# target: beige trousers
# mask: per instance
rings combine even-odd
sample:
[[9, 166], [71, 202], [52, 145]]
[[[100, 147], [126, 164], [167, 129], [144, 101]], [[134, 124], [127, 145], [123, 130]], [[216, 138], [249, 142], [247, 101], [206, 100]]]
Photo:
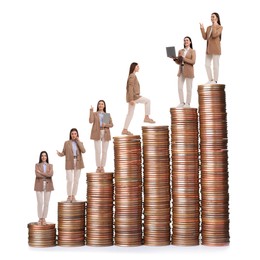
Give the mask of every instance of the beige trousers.
[[[105, 130], [100, 130], [100, 140], [94, 140], [95, 153], [96, 165], [98, 167], [105, 167], [107, 155], [108, 145], [109, 145], [109, 141], [105, 141], [104, 138], [104, 134]], [[101, 145], [102, 142], [102, 147]], [[102, 153], [101, 151], [102, 148]]]
[[[182, 73], [181, 74], [178, 78], [178, 91], [180, 103], [184, 103], [189, 104], [191, 103], [192, 90], [192, 86], [193, 78], [185, 78]], [[186, 80], [186, 103], [184, 100], [184, 95], [183, 88], [185, 80]]]
[[78, 184], [80, 176], [81, 171], [79, 168], [77, 171], [76, 166], [76, 159], [74, 159], [74, 169], [72, 170], [66, 170], [67, 189], [67, 195], [69, 196], [73, 195], [76, 196], [78, 188]]
[[36, 191], [37, 201], [37, 206], [38, 218], [46, 218], [48, 213], [49, 202], [50, 200], [51, 192], [47, 192], [45, 187], [46, 183], [44, 181], [44, 191]]
[[[125, 120], [124, 129], [128, 129], [128, 128], [133, 117], [134, 112], [135, 108], [135, 104], [133, 105], [132, 106], [129, 102], [128, 109], [128, 113]], [[149, 99], [144, 97], [140, 97], [139, 99], [135, 100], [135, 102], [136, 104], [141, 103], [145, 105], [145, 115], [150, 115], [150, 101]]]
[[[205, 61], [205, 65], [208, 78], [209, 81], [214, 80], [214, 81], [218, 81], [219, 73], [219, 63], [220, 55], [206, 55]], [[213, 73], [214, 77], [213, 78], [212, 73], [211, 64], [213, 60]]]

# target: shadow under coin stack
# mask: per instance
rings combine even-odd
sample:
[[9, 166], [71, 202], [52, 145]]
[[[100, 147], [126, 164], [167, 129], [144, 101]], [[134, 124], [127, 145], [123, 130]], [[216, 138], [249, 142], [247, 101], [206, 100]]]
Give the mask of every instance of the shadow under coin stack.
[[113, 173], [87, 173], [87, 215], [86, 244], [89, 246], [109, 246], [113, 245]]
[[171, 118], [171, 138], [172, 160], [172, 227], [173, 225], [172, 234], [172, 244], [180, 246], [192, 246], [199, 245], [200, 225], [200, 215], [199, 180], [199, 168], [198, 145], [198, 120], [197, 109], [193, 108], [183, 109], [177, 108], [170, 108]]
[[202, 244], [209, 246], [224, 246], [229, 245], [229, 204], [228, 181], [228, 164], [227, 141], [227, 119], [225, 97], [225, 85], [216, 84], [211, 86], [202, 85], [198, 85], [199, 109], [200, 137], [201, 171], [201, 190], [202, 198], [201, 202], [202, 212]]
[[28, 224], [28, 242], [29, 246], [34, 247], [51, 247], [56, 246], [56, 230], [55, 225], [56, 224], [48, 223], [45, 225], [40, 225], [36, 222], [33, 222]]
[[141, 152], [141, 147], [140, 136], [136, 135], [124, 136], [114, 137], [114, 151], [115, 173], [115, 245], [122, 246], [140, 246], [142, 243], [142, 175]]
[[81, 246], [85, 245], [85, 202], [77, 201], [75, 202], [58, 202], [58, 245], [61, 246], [73, 247], [76, 246]]
[[144, 245], [153, 246], [162, 246], [170, 244], [170, 222], [171, 218], [170, 213], [170, 201], [171, 197], [170, 190], [170, 167], [169, 144], [169, 133], [168, 126], [142, 126], [143, 148], [143, 157], [144, 173], [143, 177], [144, 187]]

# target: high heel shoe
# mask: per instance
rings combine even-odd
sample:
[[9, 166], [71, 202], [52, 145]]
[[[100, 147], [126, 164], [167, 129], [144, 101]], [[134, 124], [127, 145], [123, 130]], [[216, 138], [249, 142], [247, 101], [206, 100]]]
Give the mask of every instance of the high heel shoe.
[[71, 201], [74, 202], [76, 202], [76, 199], [74, 195], [70, 196], [72, 197]]

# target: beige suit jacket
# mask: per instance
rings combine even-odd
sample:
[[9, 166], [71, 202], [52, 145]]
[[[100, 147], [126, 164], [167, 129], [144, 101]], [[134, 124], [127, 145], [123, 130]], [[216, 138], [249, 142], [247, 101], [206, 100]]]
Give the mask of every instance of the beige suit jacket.
[[126, 101], [128, 102], [136, 100], [140, 98], [140, 85], [138, 80], [135, 74], [136, 73], [131, 73], [129, 76], [127, 81], [127, 85], [126, 90], [127, 90], [126, 95]]
[[[194, 50], [190, 48], [186, 54], [186, 55], [183, 59], [184, 67], [178, 60], [174, 61], [178, 64], [179, 64], [179, 68], [177, 76], [180, 76], [181, 74], [182, 73], [185, 78], [194, 78], [194, 69], [193, 65], [195, 64], [196, 60], [196, 54], [195, 50]], [[183, 49], [179, 51], [178, 56], [182, 56], [184, 49]]]
[[[62, 153], [58, 156], [64, 156], [66, 157], [65, 168], [67, 170], [73, 170], [74, 168], [74, 156], [73, 152], [72, 141], [70, 140], [66, 141], [65, 141]], [[82, 142], [78, 141], [76, 141], [77, 147], [77, 154], [76, 165], [76, 169], [80, 169], [84, 168], [84, 164], [82, 156], [82, 153], [85, 153], [85, 149]]]
[[46, 191], [49, 192], [53, 190], [54, 190], [53, 181], [52, 182], [53, 170], [53, 165], [51, 164], [46, 163], [46, 172], [44, 172], [43, 163], [37, 163], [35, 166], [35, 176], [36, 174], [34, 189], [36, 191], [43, 191], [43, 180], [46, 179]]
[[[207, 40], [207, 43], [206, 54], [211, 55], [221, 55], [221, 41], [220, 36], [222, 33], [223, 27], [220, 25], [216, 25], [218, 26], [208, 26], [206, 32], [205, 31], [202, 27], [201, 29], [201, 33], [204, 40]], [[211, 32], [211, 28], [212, 28], [212, 32]], [[211, 33], [210, 35], [210, 31]]]
[[[100, 126], [99, 113], [97, 112], [93, 112], [93, 109], [90, 109], [89, 123], [93, 123], [91, 132], [90, 139], [95, 140], [100, 140]], [[113, 127], [113, 124], [111, 116], [110, 115], [110, 120], [109, 124], [106, 124], [104, 130], [104, 137], [105, 141], [109, 141], [111, 140], [110, 127]]]

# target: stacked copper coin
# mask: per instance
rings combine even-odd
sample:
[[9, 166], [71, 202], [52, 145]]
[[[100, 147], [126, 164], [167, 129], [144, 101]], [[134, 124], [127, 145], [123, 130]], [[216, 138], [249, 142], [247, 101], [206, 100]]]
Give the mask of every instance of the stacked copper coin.
[[37, 222], [33, 222], [28, 224], [28, 242], [29, 246], [34, 247], [49, 247], [56, 246], [56, 231], [55, 224], [49, 223], [48, 223], [45, 225], [38, 225], [38, 223]]
[[113, 173], [87, 173], [87, 219], [86, 240], [86, 244], [90, 246], [109, 246], [113, 245], [113, 192]]
[[227, 118], [225, 92], [225, 85], [216, 84], [211, 86], [203, 85], [198, 86], [199, 106], [200, 140], [201, 168], [201, 183], [202, 205], [202, 244], [210, 246], [224, 246], [229, 244], [229, 204], [228, 181], [228, 162], [227, 139]]
[[141, 152], [141, 147], [140, 136], [136, 135], [124, 136], [114, 137], [114, 150], [115, 172], [115, 244], [119, 246], [138, 246], [142, 244], [142, 175]]
[[142, 126], [143, 152], [143, 159], [144, 171], [143, 175], [144, 191], [144, 245], [153, 246], [161, 246], [170, 244], [170, 222], [171, 218], [170, 213], [170, 202], [171, 198], [170, 189], [170, 166], [169, 143], [169, 131], [168, 126]]
[[70, 247], [77, 246], [81, 246], [85, 245], [85, 207], [86, 203], [84, 202], [78, 201], [73, 203], [69, 202], [58, 202], [58, 246], [66, 246]]
[[171, 118], [171, 139], [172, 161], [172, 240], [172, 245], [189, 246], [199, 245], [200, 223], [200, 209], [199, 202], [200, 204], [199, 191], [199, 164], [198, 141], [198, 120], [197, 109], [193, 108], [170, 108]]

